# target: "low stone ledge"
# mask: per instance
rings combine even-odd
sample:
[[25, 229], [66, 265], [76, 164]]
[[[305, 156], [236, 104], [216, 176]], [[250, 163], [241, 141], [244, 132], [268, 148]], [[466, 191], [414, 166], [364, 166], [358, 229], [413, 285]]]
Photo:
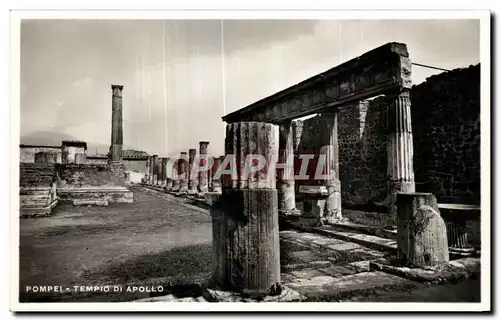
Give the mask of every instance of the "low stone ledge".
[[465, 258], [452, 261], [432, 267], [418, 268], [402, 266], [397, 258], [393, 257], [394, 258], [388, 258], [378, 259], [370, 262], [370, 271], [380, 271], [398, 276], [421, 283], [432, 284], [456, 283], [480, 274], [480, 259], [476, 258]]
[[213, 289], [206, 287], [203, 290], [203, 298], [209, 302], [300, 302], [305, 298], [298, 292], [288, 287], [281, 286], [282, 290], [280, 294], [274, 296], [270, 295], [259, 298], [253, 298], [244, 296], [241, 294], [236, 292]]
[[315, 302], [330, 302], [340, 300], [344, 300], [351, 297], [359, 295], [367, 295], [376, 293], [380, 291], [388, 291], [413, 290], [418, 287], [418, 283], [398, 276], [377, 271], [375, 272], [365, 272], [338, 277], [326, 276], [316, 276], [309, 279], [298, 278], [294, 281], [285, 285], [297, 291], [306, 298], [302, 301]]
[[84, 199], [81, 199], [77, 200], [73, 200], [73, 205], [76, 206], [108, 206], [108, 201], [106, 200], [85, 199]]
[[67, 200], [71, 201], [80, 200], [91, 200], [89, 199], [104, 201], [120, 203], [133, 203], [133, 193], [125, 187], [117, 186], [96, 186], [94, 187], [82, 187], [58, 188], [57, 193], [61, 200]]

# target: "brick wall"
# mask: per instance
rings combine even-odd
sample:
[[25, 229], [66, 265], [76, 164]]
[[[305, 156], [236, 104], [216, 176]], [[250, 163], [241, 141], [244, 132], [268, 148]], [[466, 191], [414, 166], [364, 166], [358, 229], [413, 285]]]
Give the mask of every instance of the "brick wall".
[[58, 187], [80, 187], [103, 186], [123, 186], [124, 184], [125, 175], [122, 170], [108, 165], [94, 164], [56, 164]]
[[23, 163], [34, 163], [35, 161], [35, 154], [38, 152], [52, 152], [57, 153], [57, 163], [61, 163], [62, 155], [62, 151], [60, 147], [21, 147], [20, 150], [20, 162]]

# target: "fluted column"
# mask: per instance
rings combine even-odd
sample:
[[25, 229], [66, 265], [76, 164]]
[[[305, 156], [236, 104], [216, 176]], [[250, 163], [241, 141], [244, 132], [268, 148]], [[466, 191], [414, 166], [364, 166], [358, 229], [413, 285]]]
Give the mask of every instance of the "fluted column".
[[151, 156], [147, 156], [145, 167], [145, 171], [144, 180], [143, 180], [145, 184], [149, 184], [150, 173], [150, 168]]
[[285, 213], [290, 213], [296, 209], [295, 196], [294, 164], [294, 140], [292, 126], [292, 120], [279, 124], [279, 155], [278, 162], [279, 168], [277, 172], [278, 178], [277, 183], [279, 211]]
[[111, 85], [112, 91], [112, 126], [110, 156], [110, 160], [114, 162], [118, 162], [122, 160], [123, 131], [122, 108], [122, 97], [123, 85]]
[[387, 124], [388, 134], [387, 151], [388, 165], [387, 169], [388, 183], [388, 210], [391, 217], [395, 222], [397, 216], [396, 193], [401, 192], [410, 193], [415, 191], [415, 186], [413, 164], [413, 143], [411, 119], [411, 105], [409, 92], [407, 91], [396, 95], [391, 95], [387, 97]]
[[179, 174], [180, 158], [177, 157], [173, 163], [172, 170], [172, 192], [179, 192], [180, 186], [180, 178]]
[[178, 165], [179, 185], [179, 193], [187, 193], [188, 191], [188, 169], [187, 171], [188, 165], [188, 156], [186, 152], [181, 152], [181, 156], [179, 160], [178, 161]]
[[152, 158], [152, 180], [151, 185], [156, 186], [157, 182], [157, 159], [158, 155], [153, 155]]
[[166, 183], [167, 173], [166, 174], [167, 159], [166, 157], [162, 157], [161, 160], [161, 179], [160, 186], [162, 187], [166, 187]]
[[221, 156], [219, 157], [215, 157], [214, 160], [212, 168], [212, 191], [217, 193], [221, 193], [222, 189], [221, 182], [221, 176], [218, 172], [221, 165], [221, 162], [224, 157], [225, 156]]
[[339, 156], [338, 133], [338, 110], [334, 110], [327, 113], [322, 113], [322, 117], [326, 119], [326, 130], [328, 134], [328, 144], [321, 148], [321, 154], [326, 156], [325, 161], [325, 173], [327, 178], [325, 182], [328, 194], [325, 204], [324, 217], [327, 222], [333, 222], [342, 219], [341, 185], [339, 174]]
[[167, 191], [168, 192], [173, 190], [173, 171], [174, 163], [173, 165], [170, 158], [167, 158], [166, 173], [166, 184], [165, 191]]
[[189, 177], [188, 188], [188, 193], [191, 194], [196, 194], [197, 190], [198, 183], [197, 176], [197, 167], [195, 162], [196, 158], [196, 149], [189, 149], [188, 154], [189, 158], [188, 173]]
[[200, 141], [199, 144], [199, 154], [200, 158], [199, 163], [200, 168], [199, 169], [199, 175], [198, 188], [200, 193], [204, 193], [208, 191], [208, 169], [206, 169], [206, 165], [208, 161], [207, 152], [208, 147], [209, 143], [208, 141]]
[[[281, 291], [280, 282], [280, 264], [278, 218], [278, 203], [276, 186], [275, 169], [277, 149], [277, 139], [273, 124], [258, 122], [238, 122], [227, 125], [225, 151], [227, 157], [235, 157], [234, 161], [230, 162], [233, 174], [231, 179], [223, 179], [223, 187], [222, 194], [211, 210], [213, 221], [213, 262], [214, 266], [213, 279], [216, 287], [241, 293], [251, 296], [257, 296], [269, 294], [277, 294]], [[261, 155], [268, 166], [259, 167], [260, 162], [255, 162], [249, 155]], [[254, 171], [248, 170], [253, 165], [257, 166]]]

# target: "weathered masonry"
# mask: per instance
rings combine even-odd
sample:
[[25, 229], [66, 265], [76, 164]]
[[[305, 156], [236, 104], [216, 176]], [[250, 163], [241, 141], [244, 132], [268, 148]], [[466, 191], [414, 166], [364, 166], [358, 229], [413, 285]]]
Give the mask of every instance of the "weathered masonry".
[[[292, 119], [318, 113], [326, 122], [325, 130], [328, 137], [321, 149], [326, 161], [326, 198], [323, 217], [329, 222], [342, 218], [341, 186], [339, 176], [338, 108], [367, 98], [384, 95], [388, 106], [387, 134], [389, 142], [387, 146], [388, 164], [387, 178], [388, 186], [387, 200], [390, 213], [395, 216], [396, 192], [414, 192], [413, 151], [409, 91], [411, 87], [411, 63], [405, 43], [389, 43], [356, 58], [223, 117], [228, 124], [226, 135], [226, 156], [234, 153], [241, 157], [256, 153], [268, 160], [278, 153], [278, 164], [274, 164], [278, 170], [277, 182], [262, 179], [265, 173], [260, 172], [249, 177], [241, 178], [231, 184], [224, 183], [222, 196], [213, 207], [212, 213], [214, 221], [214, 282], [217, 287], [258, 295], [275, 293], [280, 280], [279, 241], [277, 235], [278, 211], [287, 214], [295, 210], [295, 193], [293, 171], [294, 140], [292, 126]], [[275, 139], [271, 129], [275, 125], [279, 126], [279, 139]], [[269, 257], [264, 259], [258, 255], [259, 251], [266, 249]], [[262, 267], [261, 261], [272, 262]]]
[[[387, 199], [391, 214], [395, 217], [395, 192], [413, 192], [415, 188], [413, 168], [413, 149], [409, 92], [411, 88], [411, 63], [406, 45], [399, 43], [388, 43], [341, 65], [313, 77], [244, 108], [224, 116], [223, 120], [229, 123], [248, 121], [256, 121], [277, 124], [280, 128], [280, 156], [279, 160], [283, 167], [293, 167], [293, 158], [286, 155], [294, 155], [294, 145], [291, 136], [291, 121], [295, 118], [311, 115], [317, 113], [323, 118], [329, 138], [322, 148], [326, 158], [326, 165], [328, 178], [325, 183], [328, 193], [325, 208], [325, 219], [341, 218], [341, 212], [338, 137], [338, 108], [372, 97], [385, 95], [388, 110], [387, 129], [388, 140], [387, 149], [388, 168], [387, 172], [388, 190]], [[285, 176], [278, 182], [281, 211], [290, 211], [294, 205], [294, 201], [286, 201], [295, 199], [295, 190], [292, 186], [294, 178]]]

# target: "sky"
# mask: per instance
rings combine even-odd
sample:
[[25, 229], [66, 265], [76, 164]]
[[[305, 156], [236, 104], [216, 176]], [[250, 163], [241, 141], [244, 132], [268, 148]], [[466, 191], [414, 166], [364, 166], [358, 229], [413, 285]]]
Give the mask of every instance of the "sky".
[[[479, 63], [479, 20], [22, 20], [21, 28], [21, 137], [35, 136], [42, 131], [68, 135], [80, 140], [103, 145], [98, 153], [106, 153], [111, 139], [111, 84], [123, 85], [123, 122], [124, 146], [162, 156], [199, 147], [198, 141], [210, 141], [209, 153], [223, 156], [225, 126], [220, 117], [351, 59], [388, 42], [406, 42], [412, 62], [449, 69], [462, 68]], [[414, 84], [422, 83], [428, 77], [441, 71], [413, 66], [412, 78]]]

